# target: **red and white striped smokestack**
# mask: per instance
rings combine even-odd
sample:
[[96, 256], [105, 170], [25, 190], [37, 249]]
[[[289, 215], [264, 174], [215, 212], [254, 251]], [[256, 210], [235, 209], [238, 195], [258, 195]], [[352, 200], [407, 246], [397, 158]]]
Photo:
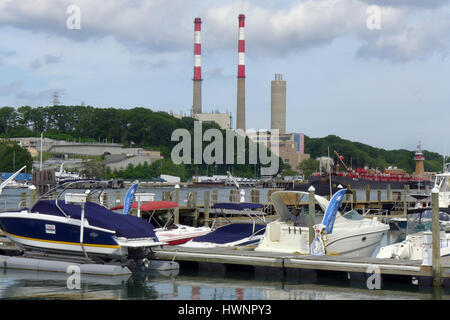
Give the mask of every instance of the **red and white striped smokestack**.
[[202, 112], [201, 89], [201, 83], [202, 79], [201, 74], [201, 18], [195, 18], [194, 23], [194, 64], [193, 87], [193, 113], [198, 114]]
[[245, 39], [244, 35], [245, 19], [245, 14], [240, 14], [238, 18], [239, 20], [238, 46], [238, 65], [237, 88], [237, 102], [236, 125], [236, 129], [241, 129], [245, 132]]
[[194, 23], [194, 76], [193, 80], [201, 80], [201, 19], [199, 18], [195, 18]]
[[244, 34], [245, 20], [245, 15], [240, 13], [239, 18], [239, 27], [238, 48], [238, 78], [245, 78], [245, 38]]

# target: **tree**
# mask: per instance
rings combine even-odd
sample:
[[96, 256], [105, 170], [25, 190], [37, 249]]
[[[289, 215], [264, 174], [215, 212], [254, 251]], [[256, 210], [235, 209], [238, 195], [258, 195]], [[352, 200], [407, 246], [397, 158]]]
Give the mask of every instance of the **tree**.
[[315, 158], [311, 158], [303, 161], [299, 164], [297, 168], [303, 173], [305, 179], [307, 179], [313, 172], [317, 172], [319, 167], [319, 161], [314, 159]]
[[27, 168], [26, 171], [31, 172], [32, 167], [33, 163], [32, 157], [28, 150], [20, 146], [14, 142], [2, 142], [0, 145], [0, 172], [15, 172], [26, 164]]

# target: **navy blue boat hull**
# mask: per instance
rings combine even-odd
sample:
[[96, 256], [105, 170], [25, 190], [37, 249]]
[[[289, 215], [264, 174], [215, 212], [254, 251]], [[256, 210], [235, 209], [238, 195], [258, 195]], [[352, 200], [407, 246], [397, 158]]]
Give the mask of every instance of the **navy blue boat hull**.
[[23, 212], [23, 218], [16, 215], [0, 214], [0, 225], [2, 229], [11, 240], [24, 248], [52, 252], [68, 252], [77, 254], [83, 254], [85, 249], [86, 253], [111, 256], [115, 255], [119, 256], [122, 255], [121, 249], [114, 236], [114, 232], [109, 230], [104, 230], [94, 227], [84, 226], [83, 239], [83, 248], [80, 242], [80, 220], [68, 219], [65, 222], [60, 219], [45, 219], [45, 215], [39, 215], [39, 217], [30, 218], [30, 214]]

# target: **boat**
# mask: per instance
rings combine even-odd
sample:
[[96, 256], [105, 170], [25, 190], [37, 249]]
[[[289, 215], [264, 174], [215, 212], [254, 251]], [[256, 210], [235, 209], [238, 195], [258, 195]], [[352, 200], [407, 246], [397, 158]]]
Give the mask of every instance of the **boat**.
[[[423, 260], [424, 254], [425, 232], [427, 231], [431, 232], [432, 226], [432, 208], [420, 208], [408, 213], [407, 221], [406, 236], [404, 241], [382, 247], [375, 258], [392, 259]], [[440, 232], [440, 253], [441, 257], [450, 256], [450, 234], [445, 231], [450, 231], [450, 208], [439, 208]]]
[[[416, 163], [416, 173], [411, 175], [404, 170], [393, 167], [389, 167], [383, 170], [373, 169], [367, 167], [354, 169], [348, 167], [343, 161], [343, 157], [335, 150], [338, 160], [346, 170], [339, 170], [338, 164], [334, 165], [336, 169], [333, 173], [334, 160], [329, 157], [325, 158], [327, 162], [326, 170], [322, 172], [322, 159], [320, 162], [320, 170], [309, 176], [308, 181], [312, 183], [337, 186], [338, 185], [346, 186], [350, 185], [352, 189], [363, 189], [368, 186], [372, 189], [386, 189], [388, 185], [393, 189], [403, 189], [407, 185], [411, 189], [419, 189], [424, 187], [433, 185], [433, 181], [423, 176], [423, 164], [421, 172], [417, 172], [418, 168]], [[425, 159], [419, 143], [414, 159], [418, 163], [422, 163]]]
[[64, 170], [64, 163], [61, 163], [59, 171], [55, 171], [55, 177], [57, 181], [70, 180], [78, 180], [82, 179], [82, 175], [81, 177], [78, 173], [67, 172], [69, 171]]
[[[105, 263], [114, 262], [126, 262], [147, 263], [152, 248], [165, 245], [165, 243], [158, 240], [153, 225], [146, 221], [137, 217], [115, 213], [99, 203], [103, 191], [95, 186], [104, 182], [95, 180], [67, 181], [56, 185], [43, 195], [29, 208], [0, 212], [0, 227], [9, 239], [24, 250], [24, 253], [30, 255], [34, 252], [71, 257], [81, 257], [87, 260]], [[92, 184], [93, 188], [83, 193], [70, 193], [66, 192], [74, 183]], [[96, 196], [99, 201], [94, 203]], [[60, 199], [64, 196], [64, 200]]]
[[373, 169], [355, 168], [357, 169], [349, 169], [348, 171], [334, 172], [331, 175], [322, 173], [314, 173], [307, 179], [311, 183], [329, 185], [331, 179], [331, 184], [336, 186], [340, 184], [344, 186], [350, 185], [352, 189], [364, 189], [368, 185], [372, 189], [386, 189], [389, 184], [392, 190], [397, 190], [404, 189], [405, 185], [408, 185], [410, 190], [428, 186], [432, 186], [433, 182], [429, 180], [416, 178], [405, 173], [395, 173], [383, 172]]
[[[389, 226], [376, 220], [376, 218], [365, 218], [354, 210], [341, 213], [337, 210], [348, 189], [342, 189], [334, 194], [330, 201], [319, 195], [315, 195], [315, 221], [309, 222], [310, 217], [308, 208], [303, 207], [299, 208], [301, 202], [308, 203], [309, 193], [301, 191], [282, 191], [274, 192], [271, 196], [272, 203], [279, 218], [268, 224], [263, 238], [255, 249], [257, 251], [312, 255], [336, 255], [348, 257], [370, 257], [380, 242], [384, 234], [389, 230]], [[310, 224], [314, 224], [314, 240], [310, 243]]]
[[[211, 227], [212, 231], [204, 236], [198, 237], [187, 242], [180, 246], [187, 247], [204, 247], [202, 248], [221, 247], [252, 246], [258, 243], [262, 238], [265, 231], [266, 223], [262, 204], [240, 202], [242, 203], [216, 203], [210, 208], [216, 212], [216, 216]], [[216, 222], [219, 214], [229, 223], [224, 225], [214, 228]], [[250, 220], [250, 222], [234, 222], [228, 218], [232, 216], [237, 217], [244, 217]]]
[[13, 174], [14, 173], [2, 173], [0, 174], [1, 184], [3, 185], [2, 189], [25, 189], [34, 190], [35, 186], [30, 182], [31, 178], [31, 174], [21, 173], [19, 172], [23, 171], [26, 167], [27, 166], [23, 166], [23, 167]]
[[[446, 212], [450, 205], [450, 162], [444, 165], [443, 172], [435, 175], [434, 186], [432, 187], [437, 189], [439, 193], [439, 206], [440, 210]], [[422, 212], [424, 210], [431, 210], [431, 193], [427, 194], [423, 192], [419, 192], [408, 194], [416, 200], [416, 205], [412, 208], [407, 208], [407, 214]], [[391, 226], [402, 231], [406, 231], [408, 219], [405, 217], [395, 217], [390, 219]]]
[[[177, 223], [174, 223], [174, 209], [178, 207], [178, 203], [171, 201], [150, 201], [140, 205], [140, 211], [138, 215], [149, 222], [156, 227], [154, 230], [157, 237], [160, 241], [166, 242], [169, 246], [182, 244], [195, 238], [202, 236], [211, 232], [211, 228], [206, 226], [198, 227], [189, 226]], [[122, 205], [111, 208], [111, 210], [123, 209], [123, 205]], [[131, 208], [138, 208], [138, 202], [133, 202]]]
[[450, 163], [445, 163], [443, 173], [438, 174], [437, 173], [435, 177], [434, 188], [437, 188], [439, 191], [439, 207], [442, 208], [449, 208], [450, 206]]

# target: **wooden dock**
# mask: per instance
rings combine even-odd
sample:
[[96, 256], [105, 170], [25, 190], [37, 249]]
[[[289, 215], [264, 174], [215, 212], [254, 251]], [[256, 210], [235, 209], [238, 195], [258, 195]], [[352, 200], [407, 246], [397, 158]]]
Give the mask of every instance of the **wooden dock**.
[[[152, 250], [155, 259], [179, 261], [182, 269], [184, 263], [196, 263], [200, 265], [208, 265], [212, 268], [222, 268], [230, 265], [257, 268], [266, 268], [283, 273], [296, 271], [331, 272], [345, 272], [349, 278], [366, 279], [376, 271], [382, 276], [392, 276], [409, 277], [412, 283], [423, 285], [432, 285], [432, 269], [428, 266], [422, 266], [422, 260], [403, 260], [368, 258], [349, 258], [337, 256], [317, 256], [294, 254], [259, 252], [253, 250], [224, 248], [191, 248], [175, 246]], [[441, 258], [441, 265], [443, 286], [450, 286], [450, 258]]]

